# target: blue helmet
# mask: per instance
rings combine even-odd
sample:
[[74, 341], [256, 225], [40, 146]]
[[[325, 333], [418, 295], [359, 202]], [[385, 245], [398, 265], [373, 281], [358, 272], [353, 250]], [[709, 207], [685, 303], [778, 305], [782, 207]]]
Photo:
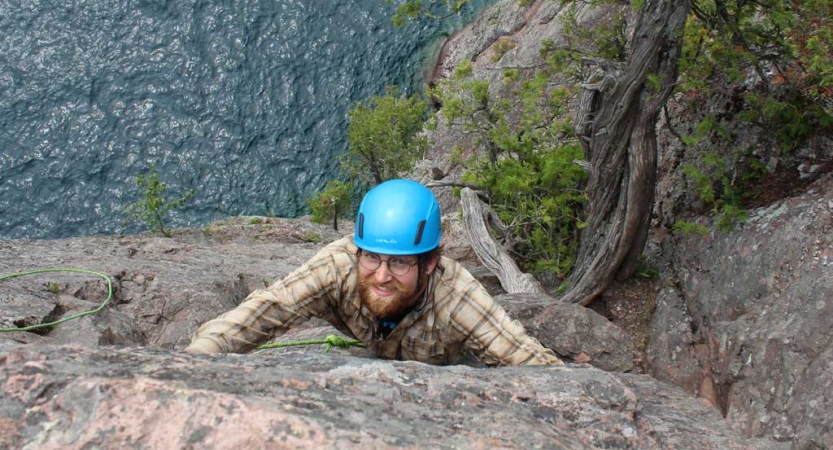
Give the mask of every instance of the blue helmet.
[[440, 219], [440, 207], [432, 192], [417, 182], [403, 179], [397, 179], [384, 182], [370, 190], [365, 196], [360, 206], [356, 223], [354, 241], [359, 248], [370, 252], [391, 255], [410, 255], [423, 253], [432, 250], [438, 246], [441, 238]]

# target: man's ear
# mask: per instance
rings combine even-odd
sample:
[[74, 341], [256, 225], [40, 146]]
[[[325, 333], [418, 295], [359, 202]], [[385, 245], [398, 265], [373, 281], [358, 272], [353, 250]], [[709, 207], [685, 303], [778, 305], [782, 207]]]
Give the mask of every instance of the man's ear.
[[429, 275], [432, 274], [436, 267], [438, 262], [438, 257], [435, 256], [425, 261], [424, 268], [425, 273]]

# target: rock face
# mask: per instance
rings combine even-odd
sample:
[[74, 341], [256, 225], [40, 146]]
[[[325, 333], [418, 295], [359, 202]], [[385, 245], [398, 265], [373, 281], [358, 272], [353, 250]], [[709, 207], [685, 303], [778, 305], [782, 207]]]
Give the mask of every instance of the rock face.
[[622, 329], [614, 325], [604, 317], [580, 305], [560, 303], [551, 298], [539, 297], [528, 294], [504, 295], [495, 297], [512, 317], [520, 321], [528, 332], [533, 335], [543, 344], [561, 355], [578, 362], [587, 362], [603, 370], [622, 372], [632, 371], [634, 368], [632, 340]]
[[[74, 344], [95, 347], [102, 345], [147, 345], [169, 349], [183, 349], [199, 325], [235, 307], [252, 291], [282, 277], [302, 264], [325, 244], [350, 232], [350, 224], [340, 224], [341, 233], [303, 220], [260, 218], [249, 225], [250, 218], [240, 217], [202, 230], [178, 229], [172, 239], [149, 235], [95, 237], [48, 241], [0, 241], [0, 273], [14, 273], [51, 266], [80, 268], [106, 272], [114, 283], [112, 306], [95, 315], [86, 316], [40, 334], [26, 333], [0, 333], [0, 340], [13, 340], [24, 343]], [[627, 371], [633, 369], [631, 341], [624, 333], [595, 312], [569, 305], [553, 305], [553, 298], [500, 295], [497, 299], [544, 344], [561, 355], [608, 370]], [[18, 327], [43, 323], [96, 308], [107, 296], [106, 280], [93, 276], [59, 272], [12, 279], [2, 285], [4, 302], [0, 306], [0, 327]], [[533, 319], [544, 307], [554, 308], [554, 328]], [[473, 266], [474, 274], [485, 274]]]
[[664, 274], [680, 286], [663, 288], [654, 321], [652, 336], [648, 351], [651, 375], [684, 387], [687, 391], [709, 398], [722, 409], [731, 425], [748, 436], [764, 436], [796, 442], [797, 448], [833, 448], [833, 282], [833, 176], [828, 175], [812, 185], [805, 194], [753, 211], [745, 225], [729, 234], [715, 231], [708, 237], [667, 238], [664, 245], [669, 256]]
[[29, 346], [0, 342], [0, 375], [0, 447], [53, 449], [112, 448], [420, 448], [719, 449], [778, 448], [771, 443], [742, 440], [727, 428], [717, 411], [671, 387], [642, 376], [607, 373], [588, 366], [484, 369], [461, 366], [440, 367], [411, 362], [392, 362], [317, 351], [299, 351], [276, 354], [265, 351], [249, 355], [193, 356], [152, 348], [86, 348], [74, 346]]
[[[781, 448], [775, 442], [745, 439], [728, 427], [716, 408], [647, 376], [605, 372], [584, 363], [563, 368], [482, 368], [464, 365], [445, 367], [373, 359], [363, 350], [322, 352], [321, 348], [287, 348], [248, 355], [200, 357], [177, 353], [199, 324], [235, 306], [250, 291], [302, 264], [324, 243], [350, 231], [346, 225], [339, 234], [302, 220], [264, 219], [253, 225], [247, 217], [201, 230], [177, 230], [171, 240], [150, 235], [94, 237], [52, 241], [7, 241], [0, 243], [0, 271], [5, 274], [49, 266], [78, 267], [104, 271], [114, 279], [115, 295], [106, 312], [61, 324], [44, 334], [0, 332], [0, 448], [85, 448], [96, 447], [175, 448], [289, 447], [298, 448], [674, 448]], [[500, 295], [497, 299], [541, 341], [563, 355], [617, 372], [632, 369], [632, 344], [622, 332], [594, 312], [571, 305], [553, 305], [550, 298]], [[94, 307], [107, 296], [105, 282], [91, 277], [59, 273], [12, 279], [1, 284], [0, 319], [4, 327], [36, 323]], [[331, 334], [332, 329], [312, 327], [283, 336], [284, 341]]]
[[[9, 274], [35, 269], [69, 267], [105, 272], [112, 278], [114, 285], [113, 308], [103, 315], [88, 316], [56, 329], [41, 339], [53, 343], [147, 345], [168, 348], [183, 348], [198, 325], [232, 308], [251, 292], [289, 273], [311, 257], [322, 245], [317, 242], [329, 242], [351, 232], [348, 224], [340, 232], [303, 220], [262, 218], [249, 225], [250, 218], [241, 217], [201, 229], [177, 230], [175, 238], [171, 239], [151, 235], [101, 236], [50, 241], [0, 241], [0, 273]], [[12, 279], [1, 284], [0, 327], [25, 326], [94, 308], [107, 297], [107, 283], [99, 277], [66, 273], [55, 273]], [[16, 333], [12, 337], [0, 332], [0, 339], [16, 338], [27, 342], [37, 338]]]

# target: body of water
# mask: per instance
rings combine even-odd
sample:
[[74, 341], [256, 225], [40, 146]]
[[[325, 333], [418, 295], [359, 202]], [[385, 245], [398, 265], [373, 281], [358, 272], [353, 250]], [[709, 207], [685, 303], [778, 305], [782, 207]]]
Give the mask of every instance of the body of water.
[[199, 225], [230, 215], [253, 214], [293, 217], [305, 212], [306, 200], [339, 172], [335, 157], [346, 150], [346, 113], [355, 102], [383, 92], [385, 84], [396, 84], [409, 93], [419, 88], [437, 43], [474, 16], [474, 12], [450, 22], [423, 21], [400, 29], [389, 24], [395, 5], [378, 0], [190, 0], [0, 1], [0, 238], [54, 238], [119, 231], [125, 206], [140, 198], [134, 178], [154, 163], [173, 197], [194, 188], [193, 200], [171, 215], [172, 226]]

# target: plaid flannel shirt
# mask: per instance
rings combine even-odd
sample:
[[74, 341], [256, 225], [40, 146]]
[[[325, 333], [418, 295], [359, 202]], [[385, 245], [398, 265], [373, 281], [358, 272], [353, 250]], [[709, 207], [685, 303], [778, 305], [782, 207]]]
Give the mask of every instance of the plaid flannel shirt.
[[349, 235], [326, 246], [305, 264], [268, 288], [254, 291], [236, 308], [200, 326], [185, 352], [197, 353], [247, 352], [313, 317], [324, 319], [344, 333], [362, 341], [377, 356], [390, 359], [413, 360], [434, 364], [455, 363], [467, 348], [488, 365], [563, 365], [553, 352], [528, 335], [520, 324], [509, 317], [473, 276], [458, 263], [444, 257], [429, 279], [425, 294], [410, 312], [385, 336], [370, 311], [362, 304], [358, 292], [357, 247]]

